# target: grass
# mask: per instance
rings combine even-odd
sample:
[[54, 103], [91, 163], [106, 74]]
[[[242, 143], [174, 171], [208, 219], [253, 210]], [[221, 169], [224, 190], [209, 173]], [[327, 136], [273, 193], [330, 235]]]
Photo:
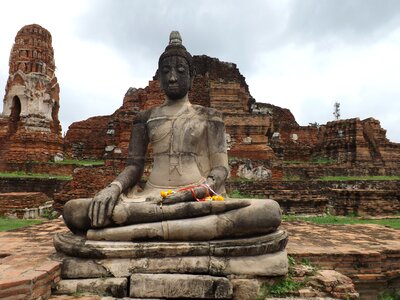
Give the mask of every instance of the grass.
[[284, 278], [278, 282], [272, 285], [266, 283], [262, 284], [257, 300], [261, 300], [266, 299], [264, 298], [268, 296], [281, 297], [290, 295], [293, 293], [297, 291], [301, 288], [305, 286], [305, 282], [298, 282], [294, 281], [290, 275], [289, 275]]
[[240, 191], [235, 189], [228, 193], [228, 196], [231, 198], [250, 198], [259, 199], [263, 197], [259, 195], [254, 195], [243, 193]]
[[364, 181], [369, 180], [388, 181], [393, 180], [400, 180], [400, 176], [325, 176], [320, 178], [317, 180], [324, 181], [349, 181], [360, 180]]
[[28, 219], [17, 219], [7, 218], [0, 216], [0, 231], [6, 231], [14, 229], [21, 228], [33, 225], [42, 223], [44, 220], [32, 219], [26, 220]]
[[400, 299], [400, 289], [395, 290], [397, 291], [389, 292], [383, 292], [378, 295], [378, 300], [396, 300]]
[[282, 220], [289, 221], [306, 221], [318, 224], [344, 225], [347, 224], [376, 224], [391, 227], [396, 229], [400, 229], [400, 215], [399, 218], [383, 219], [365, 219], [357, 217], [351, 216], [335, 216], [331, 215], [319, 216], [302, 216], [284, 215]]
[[284, 175], [283, 180], [286, 181], [299, 181], [301, 180], [300, 176], [296, 175]]
[[333, 159], [325, 157], [321, 157], [317, 156], [316, 157], [312, 157], [310, 161], [310, 163], [315, 164], [330, 164], [337, 163], [337, 161]]
[[289, 160], [285, 160], [282, 162], [286, 165], [291, 165], [308, 164], [330, 164], [337, 163], [337, 161], [336, 160], [325, 157], [321, 157], [317, 156], [316, 157], [312, 157], [309, 161]]
[[[307, 284], [308, 279], [307, 275], [302, 282], [293, 280], [293, 268], [296, 264], [295, 260], [292, 256], [288, 255], [289, 273], [284, 277], [280, 279], [276, 282], [272, 284], [268, 283], [263, 283], [260, 288], [257, 298], [257, 300], [264, 300], [266, 297], [271, 296], [280, 298], [285, 296], [289, 296], [296, 292]], [[301, 264], [309, 266], [314, 269], [315, 267], [311, 265], [310, 261], [303, 260]]]
[[282, 162], [286, 165], [294, 165], [307, 163], [303, 161], [291, 160], [285, 160]]
[[69, 165], [71, 164], [85, 166], [100, 166], [104, 165], [104, 161], [102, 160], [87, 160], [69, 159], [65, 159], [61, 161], [51, 162], [55, 164]]
[[46, 179], [50, 179], [67, 180], [71, 180], [73, 176], [59, 175], [44, 174], [36, 173], [28, 173], [21, 171], [17, 171], [13, 172], [0, 172], [0, 178], [29, 178]]

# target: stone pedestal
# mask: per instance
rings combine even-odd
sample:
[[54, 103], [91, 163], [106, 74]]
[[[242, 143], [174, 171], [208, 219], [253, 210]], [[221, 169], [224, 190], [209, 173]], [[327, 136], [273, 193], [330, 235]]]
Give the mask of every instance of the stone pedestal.
[[54, 244], [58, 252], [56, 258], [62, 261], [61, 280], [55, 293], [68, 293], [101, 291], [101, 293], [117, 297], [129, 296], [136, 298], [163, 298], [230, 299], [235, 298], [233, 281], [242, 278], [246, 279], [272, 277], [285, 275], [288, 270], [287, 255], [285, 249], [287, 242], [287, 232], [280, 230], [274, 233], [266, 235], [248, 238], [195, 242], [111, 242], [87, 240], [71, 233], [57, 234], [54, 239]]

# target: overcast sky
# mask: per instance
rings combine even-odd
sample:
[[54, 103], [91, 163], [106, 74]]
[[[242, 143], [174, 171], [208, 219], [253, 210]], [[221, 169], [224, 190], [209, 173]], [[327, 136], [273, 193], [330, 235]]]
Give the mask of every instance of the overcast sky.
[[375, 117], [387, 131], [387, 138], [400, 143], [400, 0], [277, 0], [273, 1], [213, 0], [193, 1], [183, 0], [134, 0], [23, 1], [0, 1], [0, 88], [4, 88], [7, 80], [9, 55], [16, 34], [22, 26], [37, 23], [52, 33], [56, 67], [56, 75], [61, 88], [60, 101], [60, 119], [65, 133], [72, 122], [82, 120], [95, 115], [107, 115], [113, 113], [122, 103], [123, 96], [129, 87], [145, 87], [156, 71], [158, 58], [167, 44], [170, 31], [180, 30], [185, 47], [194, 55], [207, 55], [225, 61], [236, 63], [241, 73], [245, 76], [252, 95], [258, 102], [265, 102], [290, 109], [301, 126], [315, 121], [322, 124], [334, 119], [333, 106], [336, 101], [341, 104], [341, 119]]

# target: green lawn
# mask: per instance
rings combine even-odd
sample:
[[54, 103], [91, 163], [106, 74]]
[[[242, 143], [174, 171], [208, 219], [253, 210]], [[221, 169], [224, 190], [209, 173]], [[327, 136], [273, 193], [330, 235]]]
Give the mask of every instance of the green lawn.
[[16, 219], [1, 217], [0, 215], [0, 231], [5, 231], [20, 228], [42, 223], [45, 220], [31, 219], [27, 220], [21, 219]]
[[306, 221], [318, 224], [331, 224], [335, 225], [346, 224], [377, 224], [387, 226], [398, 229], [400, 229], [400, 215], [398, 218], [378, 219], [366, 219], [357, 217], [345, 216], [335, 216], [331, 215], [321, 216], [304, 216], [284, 215], [282, 220], [289, 221]]
[[85, 166], [102, 166], [104, 165], [104, 161], [102, 160], [87, 160], [69, 159], [65, 159], [61, 161], [54, 162], [52, 163], [59, 164], [64, 164], [68, 165], [71, 164]]
[[391, 180], [400, 180], [400, 176], [325, 176], [320, 178], [317, 180], [324, 181], [350, 181], [359, 180], [361, 181], [370, 180], [386, 181]]
[[0, 172], [0, 178], [30, 178], [49, 179], [68, 180], [72, 180], [72, 176], [58, 175], [45, 174], [33, 173], [28, 173], [21, 171], [17, 171], [15, 172]]

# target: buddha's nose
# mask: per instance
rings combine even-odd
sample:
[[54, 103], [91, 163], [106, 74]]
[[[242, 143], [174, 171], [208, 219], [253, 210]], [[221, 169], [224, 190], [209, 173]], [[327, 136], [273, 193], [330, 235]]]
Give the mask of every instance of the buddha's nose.
[[171, 70], [171, 72], [169, 78], [169, 82], [176, 82], [177, 80], [177, 75], [175, 70]]

